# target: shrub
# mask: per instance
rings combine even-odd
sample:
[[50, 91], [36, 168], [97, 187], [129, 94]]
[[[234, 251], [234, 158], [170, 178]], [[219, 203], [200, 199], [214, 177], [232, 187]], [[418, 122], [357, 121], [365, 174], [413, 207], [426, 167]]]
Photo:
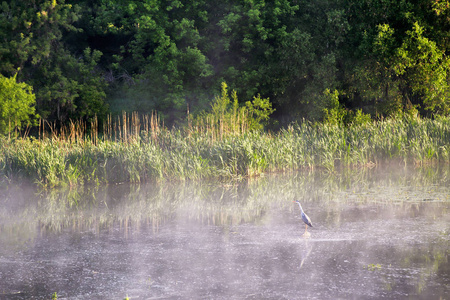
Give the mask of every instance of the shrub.
[[32, 91], [32, 87], [24, 83], [20, 83], [16, 82], [16, 74], [10, 78], [5, 77], [0, 74], [0, 134], [6, 134], [12, 132], [15, 128], [20, 129], [25, 125], [28, 125], [32, 123], [33, 117], [38, 117], [35, 113], [35, 106], [36, 98]]

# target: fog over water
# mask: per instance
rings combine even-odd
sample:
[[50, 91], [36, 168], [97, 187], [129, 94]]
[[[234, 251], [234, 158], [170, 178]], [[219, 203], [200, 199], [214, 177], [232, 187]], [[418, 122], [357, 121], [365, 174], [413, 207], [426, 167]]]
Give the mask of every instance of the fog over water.
[[[376, 299], [383, 298], [446, 299], [450, 293], [450, 170], [449, 166], [413, 168], [395, 165], [370, 169], [347, 170], [333, 174], [319, 171], [268, 175], [243, 182], [174, 182], [83, 187], [79, 189], [67, 188], [44, 191], [22, 184], [0, 182], [0, 299], [50, 299], [55, 291], [60, 299], [158, 299]], [[308, 229], [309, 237], [303, 236], [305, 227], [294, 199], [300, 200], [314, 227]]]

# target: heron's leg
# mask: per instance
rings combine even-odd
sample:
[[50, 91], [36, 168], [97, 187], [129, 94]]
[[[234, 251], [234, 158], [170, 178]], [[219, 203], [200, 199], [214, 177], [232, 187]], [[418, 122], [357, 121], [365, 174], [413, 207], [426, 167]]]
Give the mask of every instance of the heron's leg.
[[305, 234], [307, 231], [308, 225], [305, 225]]

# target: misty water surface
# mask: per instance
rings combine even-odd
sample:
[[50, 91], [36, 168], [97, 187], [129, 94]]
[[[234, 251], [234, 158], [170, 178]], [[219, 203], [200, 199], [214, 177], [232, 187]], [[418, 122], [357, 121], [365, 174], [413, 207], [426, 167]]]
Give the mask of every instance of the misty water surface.
[[[449, 234], [450, 230], [450, 167], [409, 168], [394, 166], [390, 167], [348, 171], [331, 174], [323, 172], [276, 174], [239, 183], [208, 182], [156, 183], [141, 185], [120, 185], [44, 191], [22, 184], [2, 183], [0, 194], [0, 299], [49, 299], [55, 291], [60, 299], [158, 299], [403, 299], [447, 299], [450, 292]], [[294, 200], [299, 199], [314, 225], [309, 238], [302, 237], [305, 228]]]

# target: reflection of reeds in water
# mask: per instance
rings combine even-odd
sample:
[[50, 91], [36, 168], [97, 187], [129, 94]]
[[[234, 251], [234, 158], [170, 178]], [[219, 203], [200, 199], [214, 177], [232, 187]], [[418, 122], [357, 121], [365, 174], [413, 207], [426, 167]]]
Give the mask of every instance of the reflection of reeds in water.
[[[59, 232], [67, 228], [80, 232], [88, 230], [98, 233], [111, 228], [120, 228], [126, 235], [130, 230], [137, 231], [143, 229], [147, 230], [158, 231], [159, 227], [175, 217], [186, 221], [219, 226], [238, 225], [242, 223], [255, 222], [263, 217], [269, 206], [274, 204], [273, 194], [268, 194], [257, 184], [235, 186], [201, 185], [177, 185], [168, 183], [151, 185], [143, 187], [136, 185], [98, 186], [91, 186], [83, 189], [69, 188], [45, 190], [38, 195], [39, 201], [35, 199], [30, 200], [33, 205], [25, 205], [22, 211], [10, 218], [6, 210], [0, 210], [0, 218], [6, 226], [0, 226], [0, 232], [21, 226], [25, 223], [33, 232], [38, 226], [40, 233], [51, 232]], [[247, 194], [247, 189], [253, 190], [247, 198], [242, 197]], [[283, 198], [279, 197], [277, 202], [283, 202]], [[14, 195], [5, 195], [7, 199]], [[279, 190], [276, 195], [281, 195]]]
[[[309, 172], [295, 173], [289, 176], [277, 175], [223, 186], [213, 182], [193, 182], [140, 185], [127, 185], [87, 186], [83, 188], [68, 188], [44, 190], [37, 194], [36, 199], [27, 200], [11, 215], [10, 203], [16, 203], [19, 189], [0, 189], [0, 235], [31, 236], [37, 227], [41, 233], [50, 232], [59, 232], [67, 228], [77, 231], [92, 231], [97, 233], [114, 228], [121, 228], [126, 235], [129, 231], [150, 230], [156, 232], [168, 221], [174, 219], [203, 224], [230, 227], [245, 223], [256, 223], [263, 224], [270, 221], [267, 217], [277, 207], [294, 215], [298, 212], [291, 199], [304, 199], [305, 205], [311, 206], [312, 202], [320, 201], [323, 205], [320, 214], [316, 209], [315, 218], [321, 224], [327, 223], [341, 226], [341, 205], [373, 204], [391, 207], [399, 216], [401, 211], [420, 211], [420, 203], [424, 204], [422, 196], [443, 197], [433, 207], [435, 216], [448, 214], [450, 195], [449, 185], [442, 182], [447, 173], [441, 172], [439, 176], [431, 177], [424, 172], [410, 172], [406, 171], [402, 174], [382, 172], [383, 177], [374, 170], [364, 172], [345, 173], [338, 176], [331, 176], [325, 172]], [[414, 192], [409, 192], [410, 200], [403, 194], [405, 185], [413, 187]]]

